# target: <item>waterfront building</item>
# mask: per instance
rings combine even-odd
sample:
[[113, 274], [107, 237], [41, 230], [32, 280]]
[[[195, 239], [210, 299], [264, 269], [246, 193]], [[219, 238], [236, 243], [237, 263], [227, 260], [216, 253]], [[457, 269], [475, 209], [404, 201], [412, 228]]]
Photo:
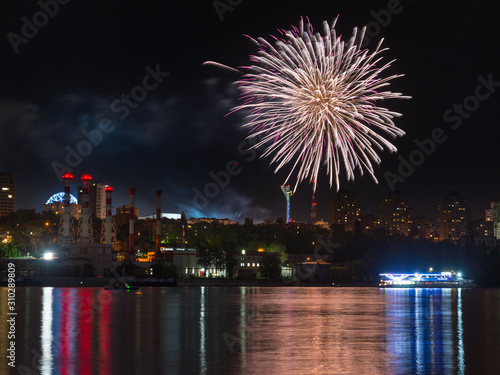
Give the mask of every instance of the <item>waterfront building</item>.
[[500, 202], [491, 202], [490, 204], [490, 208], [485, 210], [485, 219], [487, 222], [491, 222], [493, 226], [493, 234], [495, 238], [500, 239]]
[[409, 236], [412, 228], [412, 220], [408, 202], [407, 195], [398, 190], [389, 194], [380, 200], [380, 212], [379, 227], [384, 229], [391, 235], [396, 235]]
[[333, 224], [338, 224], [343, 225], [346, 231], [354, 231], [356, 225], [356, 221], [360, 220], [361, 214], [361, 209], [357, 203], [355, 194], [349, 192], [349, 191], [341, 189], [337, 193], [330, 195], [329, 210], [329, 222], [330, 226]]
[[417, 238], [420, 237], [433, 240], [436, 239], [436, 218], [430, 218], [423, 216], [413, 217], [413, 236]]
[[241, 253], [234, 256], [235, 261], [235, 265], [233, 273], [236, 276], [247, 278], [254, 278], [257, 276], [261, 262], [263, 256], [269, 255], [273, 256], [277, 258], [281, 261], [281, 254], [278, 252], [265, 252], [264, 249], [260, 249], [257, 251], [251, 251], [241, 250]]
[[12, 173], [8, 172], [0, 172], [0, 216], [7, 215], [14, 212], [15, 198], [15, 182], [12, 176]]
[[445, 240], [457, 241], [462, 237], [469, 235], [470, 231], [470, 212], [467, 206], [466, 199], [458, 192], [454, 191], [450, 191], [447, 196], [439, 200], [437, 206], [437, 221], [438, 237], [440, 241]]

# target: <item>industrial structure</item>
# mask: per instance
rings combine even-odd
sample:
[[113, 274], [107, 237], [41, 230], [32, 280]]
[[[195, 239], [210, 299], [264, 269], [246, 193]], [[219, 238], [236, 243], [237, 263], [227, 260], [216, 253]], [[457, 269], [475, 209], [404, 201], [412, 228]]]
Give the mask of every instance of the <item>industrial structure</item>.
[[105, 189], [106, 199], [105, 197], [106, 205], [106, 214], [105, 219], [102, 223], [101, 234], [101, 243], [110, 244], [117, 241], [116, 229], [112, 214], [112, 194], [114, 189], [110, 186], [106, 186]]
[[135, 188], [131, 188], [129, 189], [130, 197], [130, 201], [129, 208], [130, 206], [129, 215], [129, 246], [128, 253], [126, 257], [127, 260], [133, 261], [135, 257], [134, 256], [134, 237], [135, 227], [134, 229], [135, 221], [134, 211], [135, 205]]
[[287, 223], [291, 222], [290, 209], [290, 198], [293, 194], [294, 193], [290, 190], [290, 186], [288, 185], [282, 185], [281, 188], [285, 196], [287, 204], [286, 215], [286, 223]]
[[69, 173], [65, 173], [62, 177], [64, 184], [64, 197], [63, 212], [60, 218], [59, 235], [58, 243], [63, 244], [67, 244], [74, 243], [75, 241], [74, 221], [71, 215], [70, 208], [70, 190], [71, 181], [74, 177]]
[[78, 242], [83, 243], [93, 243], [93, 228], [92, 215], [90, 210], [89, 197], [89, 190], [90, 180], [92, 179], [90, 175], [84, 174], [81, 179], [83, 183], [82, 206], [82, 216], [80, 222], [78, 234]]
[[155, 252], [155, 256], [158, 260], [161, 256], [160, 246], [161, 240], [161, 190], [157, 190], [156, 193], [156, 225]]
[[[100, 182], [89, 183], [88, 190], [88, 194], [89, 208], [92, 215], [100, 219], [105, 219], [106, 212], [105, 197], [106, 194], [105, 189], [107, 185]], [[84, 188], [83, 184], [78, 186], [77, 195], [78, 202], [83, 200], [83, 192]]]
[[[65, 173], [62, 177], [64, 184], [63, 210], [60, 221], [59, 234], [59, 243], [58, 256], [63, 258], [68, 262], [72, 262], [81, 266], [88, 264], [92, 265], [97, 275], [102, 275], [107, 270], [111, 270], [113, 258], [111, 243], [103, 244], [93, 244], [93, 229], [88, 194], [91, 177], [85, 173], [82, 177], [83, 186], [82, 191], [82, 212], [78, 227], [78, 231], [75, 231], [74, 219], [71, 213], [71, 209], [70, 205], [71, 199], [71, 182], [73, 175], [69, 173]], [[76, 232], [79, 235], [75, 236]]]
[[313, 179], [312, 183], [313, 187], [312, 193], [311, 210], [311, 224], [315, 224], [317, 220], [317, 204], [315, 200], [315, 192], [314, 185], [315, 181]]

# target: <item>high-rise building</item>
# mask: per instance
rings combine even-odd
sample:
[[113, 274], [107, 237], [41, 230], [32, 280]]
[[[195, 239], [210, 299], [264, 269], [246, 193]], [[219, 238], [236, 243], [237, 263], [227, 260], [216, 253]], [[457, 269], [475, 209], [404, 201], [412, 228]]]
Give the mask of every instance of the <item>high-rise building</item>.
[[492, 222], [493, 224], [493, 235], [498, 239], [500, 239], [500, 202], [491, 202], [490, 204], [490, 208], [485, 210], [485, 220], [488, 222]]
[[470, 229], [470, 213], [465, 198], [458, 192], [450, 191], [446, 197], [439, 200], [437, 206], [437, 221], [438, 237], [440, 241], [445, 240], [457, 241], [460, 238], [469, 235]]
[[361, 209], [357, 204], [355, 195], [346, 190], [341, 189], [337, 193], [330, 196], [329, 209], [329, 222], [330, 226], [333, 224], [338, 224], [343, 225], [346, 231], [354, 231], [356, 221], [361, 220]]
[[412, 226], [412, 219], [410, 209], [409, 210], [407, 195], [401, 193], [401, 191], [397, 190], [382, 198], [380, 204], [380, 213], [379, 226], [385, 229], [390, 235], [396, 235], [409, 236]]
[[361, 229], [363, 232], [372, 231], [376, 230], [379, 226], [379, 219], [378, 217], [374, 215], [369, 214], [367, 215], [363, 215], [360, 220], [361, 222]]
[[[91, 213], [101, 219], [105, 219], [106, 215], [105, 189], [106, 185], [100, 182], [94, 182], [89, 187], [89, 205]], [[83, 194], [83, 187], [78, 185], [78, 201], [81, 201]]]
[[471, 220], [471, 237], [493, 237], [494, 235], [494, 225], [493, 221], [487, 221], [483, 219], [479, 219], [475, 220]]
[[[123, 205], [125, 206], [117, 207], [116, 210], [116, 223], [117, 227], [129, 223], [130, 215], [129, 217], [130, 211], [130, 205]], [[139, 211], [138, 207], [134, 207], [134, 215], [135, 219], [139, 218]]]
[[416, 237], [422, 237], [428, 239], [436, 239], [436, 218], [430, 218], [423, 216], [413, 217], [413, 235]]
[[0, 172], [0, 216], [7, 215], [14, 212], [15, 198], [15, 181], [13, 180], [12, 173], [6, 172]]

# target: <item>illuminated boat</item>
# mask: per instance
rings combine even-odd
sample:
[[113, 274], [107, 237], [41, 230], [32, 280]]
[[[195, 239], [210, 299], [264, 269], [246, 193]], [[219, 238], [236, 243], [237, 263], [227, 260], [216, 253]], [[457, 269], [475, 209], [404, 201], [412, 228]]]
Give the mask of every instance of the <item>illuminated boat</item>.
[[415, 287], [432, 288], [453, 288], [474, 287], [475, 285], [473, 280], [463, 278], [461, 273], [449, 272], [442, 272], [438, 273], [384, 273], [380, 274], [380, 280], [379, 287], [404, 287], [411, 288]]

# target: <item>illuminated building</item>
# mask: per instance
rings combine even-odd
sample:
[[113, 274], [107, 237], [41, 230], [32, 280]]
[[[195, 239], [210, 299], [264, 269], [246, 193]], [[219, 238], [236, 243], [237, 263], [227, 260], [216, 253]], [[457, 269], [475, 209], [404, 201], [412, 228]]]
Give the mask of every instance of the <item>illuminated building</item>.
[[409, 236], [412, 226], [412, 220], [410, 211], [408, 205], [407, 196], [400, 191], [398, 190], [391, 193], [380, 201], [380, 216], [379, 223], [380, 227], [385, 229], [390, 235], [396, 235]]
[[493, 239], [494, 233], [494, 222], [492, 221], [486, 221], [483, 219], [477, 219], [479, 220], [474, 220], [472, 221], [471, 230], [472, 237], [482, 236], [483, 237], [492, 237]]
[[[106, 198], [105, 189], [106, 185], [100, 182], [96, 182], [89, 185], [88, 193], [89, 195], [89, 205], [91, 213], [97, 217], [101, 219], [105, 219], [106, 215], [106, 204], [105, 200]], [[78, 186], [78, 194], [77, 196], [79, 201], [82, 201], [83, 193], [83, 186]]]
[[15, 196], [15, 181], [13, 180], [12, 173], [6, 172], [0, 172], [0, 216], [7, 215], [14, 212]]
[[[116, 223], [117, 227], [118, 227], [127, 223], [129, 223], [130, 215], [130, 206], [128, 205], [123, 205], [125, 206], [117, 207], [116, 210]], [[134, 215], [136, 219], [139, 217], [139, 211], [138, 207], [133, 207]]]
[[370, 214], [369, 215], [365, 215], [361, 216], [360, 220], [361, 222], [361, 230], [364, 232], [368, 231], [372, 231], [378, 228], [379, 223], [379, 219], [375, 216]]
[[457, 241], [460, 238], [468, 235], [470, 231], [470, 215], [465, 198], [457, 192], [450, 191], [446, 197], [439, 200], [437, 206], [437, 221], [438, 237], [440, 241], [445, 240]]
[[205, 218], [191, 218], [187, 220], [187, 223], [191, 225], [202, 223], [218, 224], [223, 225], [231, 225], [235, 224], [235, 221], [227, 218], [220, 219], [216, 218], [207, 218], [203, 217]]
[[428, 239], [436, 239], [436, 221], [434, 218], [430, 218], [422, 216], [418, 217], [413, 217], [413, 234], [416, 238], [421, 237]]
[[251, 251], [241, 250], [241, 254], [235, 255], [234, 258], [235, 262], [234, 271], [234, 275], [245, 278], [255, 278], [259, 270], [260, 264], [263, 256], [272, 256], [277, 258], [281, 261], [281, 254], [278, 252], [265, 252], [264, 249], [260, 249], [257, 251]]
[[346, 190], [341, 189], [337, 193], [330, 196], [329, 209], [329, 220], [330, 226], [333, 224], [338, 224], [343, 225], [346, 231], [354, 231], [356, 221], [361, 219], [361, 208], [357, 204], [355, 195]]
[[[180, 220], [181, 218], [181, 214], [175, 213], [167, 213], [163, 212], [162, 214], [161, 212], [161, 219], [167, 219], [176, 220]], [[150, 215], [139, 217], [140, 220], [155, 219], [157, 215], [155, 214], [151, 215]], [[209, 220], [220, 220], [218, 219], [206, 219]], [[221, 221], [225, 219], [220, 219]], [[193, 220], [195, 219], [191, 219], [189, 220]], [[234, 225], [234, 220], [233, 223]]]
[[493, 234], [495, 238], [500, 239], [500, 202], [491, 202], [490, 204], [490, 208], [485, 211], [485, 218], [487, 222], [492, 222], [493, 224]]

